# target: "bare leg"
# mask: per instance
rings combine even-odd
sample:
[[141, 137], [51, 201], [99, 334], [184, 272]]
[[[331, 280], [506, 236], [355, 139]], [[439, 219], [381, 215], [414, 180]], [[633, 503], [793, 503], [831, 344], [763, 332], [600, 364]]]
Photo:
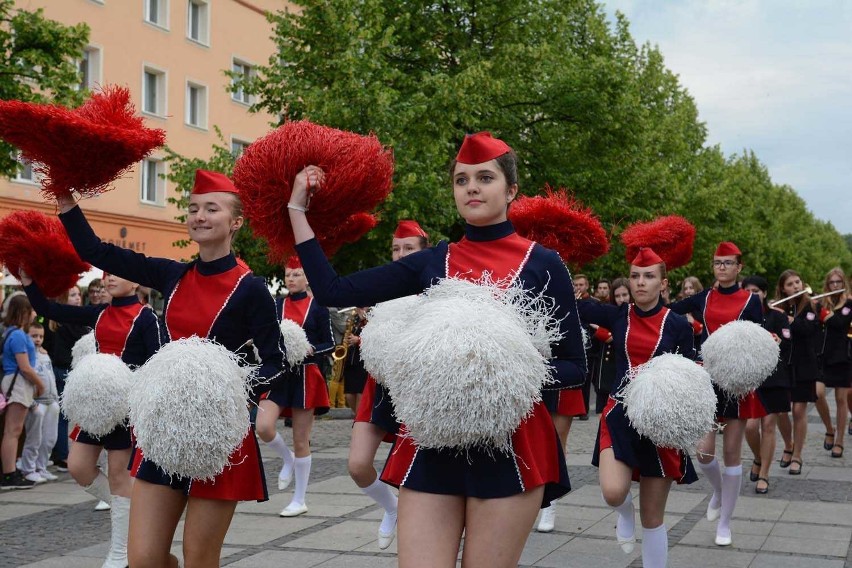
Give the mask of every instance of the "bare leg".
[[835, 446], [843, 446], [848, 423], [848, 412], [849, 410], [847, 405], [849, 388], [835, 388], [835, 398], [837, 409], [837, 425], [835, 431]]
[[825, 437], [823, 444], [826, 449], [831, 449], [835, 441], [835, 433], [834, 426], [831, 419], [830, 408], [826, 396], [826, 388], [824, 383], [817, 381], [816, 386], [817, 400], [815, 404], [816, 408], [825, 428]]
[[[71, 444], [67, 461], [69, 472], [74, 480], [82, 487], [90, 486], [101, 471], [97, 466], [98, 460], [103, 447], [98, 445], [92, 445], [74, 441]], [[126, 470], [129, 459], [129, 453], [128, 458], [122, 467]], [[112, 466], [108, 469], [112, 470]]]
[[551, 416], [564, 452], [567, 453], [567, 443], [568, 437], [573, 420], [574, 417], [555, 414], [551, 414]]
[[187, 501], [186, 496], [180, 491], [164, 486], [149, 483], [142, 480], [134, 480], [132, 492], [128, 549], [129, 564], [135, 568], [161, 568], [165, 567], [176, 568], [178, 564], [177, 559], [169, 553], [175, 531]]
[[277, 433], [276, 425], [281, 409], [277, 404], [270, 400], [260, 400], [256, 421], [256, 432], [258, 436], [263, 442], [268, 443], [274, 439]]
[[28, 409], [19, 403], [15, 402], [10, 404], [6, 407], [4, 421], [4, 430], [2, 440], [0, 443], [0, 459], [2, 463], [3, 474], [9, 474], [15, 472], [16, 466], [17, 451], [20, 437], [22, 432]]
[[377, 472], [374, 466], [374, 460], [386, 431], [371, 423], [365, 422], [357, 422], [353, 424], [348, 462], [350, 476], [359, 488], [366, 488], [377, 480]]
[[793, 451], [793, 429], [789, 412], [783, 412], [778, 414], [778, 420], [777, 418], [778, 429], [782, 438], [784, 446], [784, 450], [789, 453]]
[[[777, 422], [777, 414], [770, 414], [760, 419], [761, 433], [761, 443], [760, 448], [761, 464], [759, 477], [768, 480], [769, 478], [770, 465], [775, 453], [776, 439], [775, 433]], [[758, 480], [756, 487], [760, 489], [766, 487], [768, 490], [768, 482]]]
[[237, 504], [237, 501], [229, 501], [189, 497], [184, 532], [183, 548], [185, 568], [218, 568], [220, 563], [221, 550]]
[[465, 521], [465, 544], [462, 559], [462, 568], [513, 568], [517, 566], [532, 527], [542, 502], [544, 487], [540, 486], [527, 492], [503, 498], [487, 499], [468, 498], [466, 502]]
[[465, 499], [461, 496], [433, 494], [411, 490], [401, 487], [399, 497], [398, 556], [400, 568], [455, 568], [461, 537], [465, 524]]
[[133, 480], [127, 467], [130, 460], [132, 450], [130, 448], [123, 450], [107, 450], [108, 468], [108, 476], [111, 495], [118, 495], [122, 497], [131, 498], [131, 493]]
[[793, 405], [793, 457], [794, 463], [790, 465], [790, 471], [800, 471], [801, 468], [800, 463], [802, 460], [802, 453], [807, 433], [807, 407], [808, 403], [804, 402], [795, 402]]

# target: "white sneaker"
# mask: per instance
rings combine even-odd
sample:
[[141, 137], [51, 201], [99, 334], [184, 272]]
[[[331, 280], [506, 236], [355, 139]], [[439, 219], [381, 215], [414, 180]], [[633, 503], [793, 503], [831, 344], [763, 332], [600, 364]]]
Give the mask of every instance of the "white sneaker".
[[43, 478], [48, 481], [54, 481], [58, 479], [58, 476], [57, 476], [46, 470], [38, 470], [37, 473]]
[[386, 511], [383, 516], [383, 520], [379, 527], [377, 535], [378, 537], [378, 547], [382, 550], [387, 549], [392, 543], [395, 537], [397, 524], [396, 514], [393, 517], [393, 524], [391, 530], [385, 533], [382, 529], [382, 525], [386, 525], [390, 517]]
[[111, 509], [111, 508], [110, 504], [102, 500], [98, 502], [98, 503], [94, 508], [95, 511], [106, 511]]
[[306, 504], [300, 504], [292, 502], [279, 513], [279, 517], [293, 517], [301, 515], [307, 513], [308, 511]]
[[36, 471], [28, 473], [24, 476], [25, 479], [33, 482], [37, 484], [43, 483], [48, 480], [43, 477]]
[[551, 505], [541, 510], [541, 514], [539, 522], [536, 528], [537, 532], [548, 533], [554, 530], [555, 524], [555, 505]]

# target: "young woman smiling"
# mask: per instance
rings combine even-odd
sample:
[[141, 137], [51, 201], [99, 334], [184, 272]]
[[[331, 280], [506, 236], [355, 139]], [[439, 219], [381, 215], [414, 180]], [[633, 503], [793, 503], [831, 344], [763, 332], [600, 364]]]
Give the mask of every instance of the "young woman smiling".
[[[465, 236], [459, 243], [442, 243], [391, 263], [340, 278], [333, 270], [320, 249], [304, 213], [311, 190], [322, 191], [324, 172], [317, 166], [308, 166], [296, 178], [292, 190], [290, 216], [298, 251], [317, 300], [330, 305], [366, 305], [422, 292], [440, 278], [453, 277], [474, 280], [487, 270], [495, 282], [512, 277], [532, 292], [545, 294], [553, 299], [563, 338], [552, 346], [555, 384], [550, 389], [581, 385], [585, 374], [585, 360], [571, 277], [556, 253], [517, 235], [507, 217], [507, 208], [518, 192], [517, 160], [510, 146], [485, 132], [467, 136], [451, 168], [453, 193], [458, 212], [466, 223]], [[398, 436], [381, 478], [399, 488], [398, 563], [403, 568], [455, 567], [461, 538], [466, 534], [461, 563], [465, 567], [508, 568], [517, 564], [539, 509], [569, 489], [564, 459], [552, 420], [543, 404], [537, 403], [512, 436], [514, 455], [475, 448], [464, 452], [417, 447], [410, 436]]]
[[[231, 351], [239, 351], [251, 338], [263, 361], [257, 373], [271, 387], [276, 379], [284, 379], [284, 348], [273, 299], [262, 278], [254, 277], [248, 267], [235, 257], [231, 249], [232, 238], [244, 223], [238, 191], [228, 177], [218, 173], [198, 170], [190, 197], [187, 219], [189, 235], [199, 246], [198, 258], [190, 263], [147, 257], [140, 253], [102, 242], [95, 234], [70, 195], [59, 199], [60, 217], [79, 255], [86, 260], [110, 273], [160, 291], [166, 299], [163, 318], [168, 341], [194, 336], [214, 339]], [[222, 544], [238, 501], [268, 499], [258, 444], [251, 428], [231, 458], [232, 466], [211, 481], [193, 481], [188, 478], [169, 477], [157, 465], [135, 452], [131, 472], [137, 480], [133, 485], [128, 548], [129, 564], [135, 568], [165, 568], [179, 565], [170, 549], [178, 523], [186, 510], [183, 538], [183, 554], [186, 567], [219, 567]]]

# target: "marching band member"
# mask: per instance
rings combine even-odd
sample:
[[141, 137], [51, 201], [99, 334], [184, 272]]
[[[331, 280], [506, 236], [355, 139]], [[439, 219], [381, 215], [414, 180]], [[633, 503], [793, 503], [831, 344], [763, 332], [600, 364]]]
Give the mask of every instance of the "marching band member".
[[[20, 280], [36, 312], [52, 321], [65, 324], [81, 325], [94, 328], [97, 352], [119, 356], [131, 369], [140, 366], [160, 348], [162, 338], [158, 319], [152, 308], [139, 302], [136, 292], [138, 284], [111, 274], [105, 274], [103, 280], [105, 289], [110, 293], [111, 303], [82, 306], [67, 305], [49, 301], [29, 276], [21, 271]], [[68, 459], [69, 473], [86, 492], [111, 505], [111, 546], [103, 568], [124, 568], [127, 564], [127, 542], [132, 482], [127, 466], [130, 461], [132, 445], [130, 429], [121, 424], [106, 436], [94, 437], [76, 426], [69, 436], [73, 440]], [[108, 478], [97, 466], [101, 450], [107, 450]]]
[[[852, 298], [846, 290], [846, 278], [842, 269], [838, 267], [829, 271], [824, 282], [823, 293], [831, 293], [821, 300], [821, 308], [820, 319], [824, 327], [824, 338], [821, 355], [822, 369], [816, 385], [818, 399], [816, 405], [826, 429], [824, 448], [831, 451], [831, 457], [839, 458], [843, 456], [844, 445], [844, 434], [846, 433], [848, 410], [847, 402], [852, 371], [847, 333], [852, 322]], [[826, 387], [834, 388], [837, 422], [835, 429], [831, 423], [829, 407], [825, 394]]]
[[747, 422], [745, 438], [753, 454], [753, 463], [749, 479], [755, 483], [755, 492], [759, 494], [768, 494], [770, 465], [774, 457], [776, 440], [775, 435], [779, 415], [789, 413], [791, 406], [789, 396], [791, 373], [790, 369], [791, 353], [790, 337], [791, 333], [786, 317], [776, 310], [770, 309], [766, 299], [769, 283], [761, 276], [749, 276], [742, 280], [742, 288], [757, 295], [761, 300], [764, 316], [764, 328], [772, 334], [780, 348], [779, 362], [773, 374], [768, 377], [754, 393], [768, 414], [761, 418], [750, 418]]
[[[374, 462], [380, 443], [384, 440], [394, 441], [393, 435], [398, 431], [399, 425], [393, 415], [393, 408], [389, 393], [383, 385], [378, 385], [369, 374], [357, 410], [352, 430], [348, 462], [349, 474], [358, 487], [384, 509], [382, 520], [378, 529], [378, 545], [380, 549], [387, 549], [393, 541], [396, 533], [398, 509], [398, 500], [388, 485], [381, 481], [374, 466]], [[392, 261], [397, 261], [428, 246], [428, 235], [415, 220], [401, 220], [392, 237]]]
[[[295, 489], [291, 501], [280, 513], [280, 517], [294, 517], [308, 512], [305, 500], [311, 465], [310, 437], [315, 415], [327, 414], [330, 404], [325, 380], [319, 366], [319, 358], [333, 349], [335, 345], [328, 310], [307, 293], [308, 283], [298, 258], [292, 256], [287, 263], [285, 273], [285, 283], [289, 294], [277, 303], [278, 318], [292, 320], [303, 328], [311, 346], [309, 357], [297, 368], [296, 377], [267, 391], [260, 402], [257, 423], [258, 436], [270, 446], [284, 461], [278, 477], [278, 490], [286, 489], [295, 475]], [[292, 425], [294, 450], [290, 450], [276, 428], [276, 422], [282, 411], [292, 417]]]
[[582, 320], [611, 330], [616, 353], [617, 376], [620, 383], [611, 395], [602, 414], [592, 464], [599, 467], [600, 486], [604, 499], [618, 514], [615, 537], [626, 553], [632, 552], [635, 540], [634, 507], [630, 491], [631, 480], [640, 482], [640, 515], [643, 528], [642, 558], [645, 568], [665, 567], [667, 558], [668, 540], [663, 518], [671, 483], [687, 484], [698, 480], [690, 458], [684, 451], [655, 446], [651, 441], [639, 435], [629, 422], [620, 392], [626, 384], [629, 371], [663, 353], [677, 353], [691, 359], [696, 359], [691, 326], [685, 318], [664, 306], [660, 295], [668, 284], [664, 260], [649, 248], [642, 248], [631, 263], [629, 282], [633, 303], [623, 303], [617, 306], [588, 301], [578, 304]]
[[780, 275], [776, 289], [776, 300], [794, 297], [778, 304], [776, 308], [787, 316], [791, 332], [792, 356], [792, 387], [789, 394], [792, 403], [793, 423], [785, 412], [779, 418], [779, 429], [785, 444], [783, 454], [792, 456], [787, 460], [782, 456], [781, 467], [788, 467], [788, 475], [800, 475], [802, 468], [802, 453], [807, 433], [807, 404], [817, 400], [816, 387], [816, 379], [819, 371], [815, 343], [818, 338], [819, 330], [818, 314], [814, 311], [809, 293], [804, 293], [805, 287], [799, 274], [793, 270], [786, 270]]
[[[517, 194], [517, 157], [506, 143], [485, 132], [467, 136], [451, 169], [456, 206], [466, 222], [465, 239], [450, 245], [443, 243], [380, 267], [339, 278], [325, 259], [304, 213], [308, 205], [309, 189], [322, 191], [324, 172], [317, 166], [307, 166], [294, 180], [289, 212], [299, 253], [318, 300], [332, 305], [366, 305], [419, 293], [444, 276], [476, 280], [485, 270], [498, 282], [512, 276], [533, 292], [543, 292], [553, 299], [563, 338], [552, 346], [555, 388], [580, 385], [586, 369], [571, 277], [557, 254], [517, 235], [507, 217], [508, 206]], [[399, 487], [399, 564], [402, 568], [456, 566], [461, 535], [466, 534], [461, 566], [516, 567], [539, 508], [565, 493], [569, 489], [564, 459], [553, 424], [543, 404], [537, 403], [512, 436], [514, 455], [474, 448], [464, 452], [417, 447], [402, 425], [381, 479]]]
[[366, 312], [365, 308], [357, 307], [350, 316], [351, 320], [351, 331], [345, 339], [348, 345], [342, 371], [342, 377], [346, 406], [356, 413], [366, 384], [368, 375], [360, 355], [360, 334], [366, 322]]
[[[761, 418], [767, 413], [753, 392], [741, 400], [734, 400], [717, 388], [717, 418], [726, 422], [723, 434], [724, 452], [724, 474], [721, 470], [715, 455], [716, 432], [709, 432], [699, 445], [697, 457], [701, 468], [714, 490], [707, 508], [707, 520], [719, 520], [716, 532], [715, 543], [721, 547], [732, 543], [730, 523], [740, 490], [742, 475], [741, 457], [746, 421], [750, 418]], [[737, 278], [742, 269], [742, 252], [733, 242], [722, 242], [716, 249], [713, 259], [713, 270], [718, 285], [668, 305], [675, 313], [699, 315], [703, 321], [702, 340], [727, 323], [737, 320], [745, 320], [760, 324], [764, 322], [759, 297], [740, 288]]]
[[[251, 338], [263, 361], [257, 372], [259, 377], [269, 382], [284, 378], [284, 347], [275, 311], [275, 303], [262, 278], [254, 277], [246, 265], [236, 259], [231, 249], [232, 238], [243, 224], [242, 208], [238, 191], [229, 178], [219, 173], [197, 170], [188, 208], [187, 223], [189, 235], [199, 246], [199, 258], [189, 263], [147, 257], [140, 253], [102, 242], [94, 233], [70, 194], [59, 198], [60, 217], [80, 257], [110, 273], [160, 291], [165, 298], [164, 323], [169, 341], [194, 335], [215, 340], [232, 351], [239, 351]], [[129, 564], [135, 568], [153, 568], [176, 567], [179, 563], [169, 552], [177, 525], [186, 509], [183, 539], [183, 555], [187, 566], [219, 567], [222, 544], [238, 501], [268, 499], [259, 448], [252, 427], [231, 457], [232, 465], [211, 481], [192, 481], [188, 478], [171, 478], [136, 450], [131, 472], [136, 478], [133, 488], [128, 549]]]

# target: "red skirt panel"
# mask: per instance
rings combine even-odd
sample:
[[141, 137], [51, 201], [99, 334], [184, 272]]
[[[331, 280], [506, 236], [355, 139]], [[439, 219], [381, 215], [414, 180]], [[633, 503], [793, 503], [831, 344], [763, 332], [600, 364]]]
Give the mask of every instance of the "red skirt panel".
[[329, 410], [330, 404], [327, 385], [318, 364], [313, 363], [302, 364], [301, 372], [294, 374], [293, 377], [265, 393], [261, 398], [270, 400], [282, 408], [281, 416], [292, 416], [291, 408], [308, 409], [313, 409], [315, 415], [326, 414]]

